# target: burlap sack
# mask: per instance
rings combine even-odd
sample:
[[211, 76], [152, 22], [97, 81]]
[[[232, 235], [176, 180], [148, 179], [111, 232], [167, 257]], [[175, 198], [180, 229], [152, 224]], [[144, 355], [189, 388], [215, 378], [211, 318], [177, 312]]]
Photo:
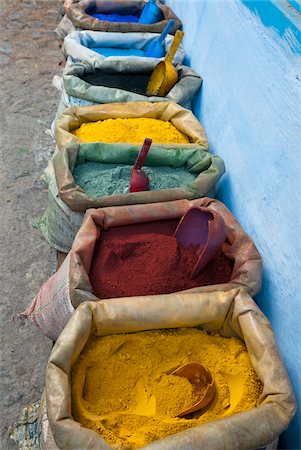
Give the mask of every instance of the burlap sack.
[[85, 428], [73, 419], [71, 408], [70, 370], [73, 364], [81, 352], [91, 333], [100, 336], [164, 328], [199, 327], [207, 331], [215, 331], [226, 337], [237, 337], [245, 342], [253, 366], [263, 384], [263, 390], [256, 408], [195, 427], [160, 440], [144, 447], [150, 450], [194, 450], [199, 449], [222, 450], [247, 450], [265, 446], [287, 428], [296, 410], [294, 395], [286, 370], [279, 354], [270, 323], [244, 289], [234, 289], [227, 292], [216, 292], [200, 294], [193, 297], [187, 294], [153, 297], [140, 297], [106, 300], [99, 302], [86, 302], [77, 309], [61, 334], [50, 356], [46, 371], [46, 398], [48, 418], [54, 439], [59, 449], [74, 449], [99, 450], [111, 448], [102, 437], [95, 432]]
[[62, 18], [58, 25], [54, 31], [57, 37], [60, 41], [63, 41], [66, 35], [67, 36], [69, 32], [70, 33], [76, 30], [66, 13]]
[[[114, 32], [110, 33], [104, 32], [98, 32], [86, 30], [79, 31], [75, 31], [66, 36], [62, 49], [66, 57], [70, 57], [74, 60], [80, 61], [103, 60], [107, 58], [92, 49], [96, 47], [109, 47], [127, 49], [136, 49], [146, 51], [159, 36], [159, 34], [153, 33], [137, 33], [133, 32], [123, 33]], [[183, 63], [185, 56], [185, 52], [181, 43], [173, 60], [173, 64], [179, 64]], [[121, 59], [131, 59], [147, 62], [150, 58], [138, 56], [128, 56], [118, 57], [112, 56], [108, 58]], [[172, 36], [168, 35], [164, 41], [165, 52], [167, 52], [172, 40]], [[158, 62], [161, 60], [157, 58], [153, 58]]]
[[142, 32], [161, 33], [171, 19], [175, 20], [175, 24], [169, 34], [175, 34], [176, 30], [181, 28], [182, 24], [180, 20], [167, 5], [164, 5], [158, 1], [156, 3], [161, 12], [163, 19], [157, 23], [149, 24], [122, 22], [112, 22], [98, 19], [91, 16], [86, 12], [106, 14], [140, 14], [146, 3], [144, 0], [83, 0], [73, 4], [68, 9], [68, 14], [74, 26], [79, 29], [84, 29], [97, 31], [116, 32]]
[[[169, 121], [179, 130], [188, 136], [191, 144], [172, 144], [173, 147], [190, 149], [192, 144], [197, 144], [202, 150], [208, 150], [208, 140], [204, 129], [192, 112], [173, 102], [160, 102], [156, 103], [146, 102], [128, 102], [124, 103], [102, 104], [101, 105], [82, 107], [71, 107], [64, 111], [59, 117], [56, 123], [55, 136], [58, 148], [61, 149], [71, 141], [82, 142], [70, 132], [78, 128], [82, 123], [91, 122], [113, 118], [135, 118], [139, 117], [146, 118], [154, 118], [165, 121]], [[172, 145], [164, 144], [160, 144], [160, 148], [168, 148]]]
[[143, 95], [125, 89], [112, 87], [94, 85], [82, 79], [83, 76], [96, 73], [116, 73], [121, 75], [119, 77], [148, 72], [154, 70], [159, 60], [152, 58], [131, 58], [133, 57], [124, 58], [110, 57], [102, 60], [97, 59], [69, 64], [65, 68], [63, 76], [63, 82], [65, 91], [69, 98], [69, 102], [71, 106], [75, 105], [72, 100], [74, 97], [83, 100], [97, 104], [102, 103], [113, 103], [139, 101], [148, 102], [163, 102], [172, 101], [177, 103], [186, 108], [190, 109], [192, 102], [200, 87], [202, 82], [201, 77], [192, 69], [186, 66], [179, 64], [175, 66], [178, 74], [178, 81], [170, 91], [164, 97]]
[[151, 148], [144, 165], [153, 167], [166, 166], [177, 168], [183, 167], [187, 172], [197, 175], [195, 179], [190, 185], [172, 188], [103, 196], [92, 198], [76, 183], [73, 177], [73, 173], [76, 163], [91, 161], [102, 163], [133, 165], [139, 153], [141, 147], [127, 144], [111, 144], [97, 143], [79, 144], [74, 142], [69, 144], [54, 156], [53, 163], [55, 175], [60, 197], [73, 211], [84, 212], [89, 208], [160, 202], [183, 199], [193, 199], [205, 196], [213, 189], [224, 172], [224, 164], [221, 158], [200, 149], [188, 149], [170, 148], [166, 150], [154, 144]]
[[[140, 205], [117, 207], [112, 207], [87, 211], [83, 224], [77, 234], [70, 252], [58, 271], [44, 284], [32, 303], [21, 316], [28, 318], [47, 336], [53, 340], [57, 338], [70, 317], [74, 308], [84, 301], [95, 301], [100, 300], [92, 293], [92, 289], [89, 279], [89, 274], [95, 243], [99, 235], [99, 230], [119, 226], [160, 220], [181, 218], [191, 206], [198, 206], [207, 207], [219, 213], [223, 218], [227, 227], [227, 238], [222, 248], [224, 254], [234, 262], [232, 275], [229, 283], [197, 287], [183, 292], [189, 293], [191, 298], [197, 298], [197, 294], [201, 292], [223, 291], [238, 287], [244, 287], [251, 295], [255, 295], [259, 290], [261, 285], [262, 267], [261, 257], [252, 240], [244, 231], [229, 210], [218, 200], [203, 198], [192, 201], [184, 200], [146, 205]], [[163, 300], [174, 294], [170, 294], [163, 296], [151, 296]]]
[[48, 200], [47, 207], [43, 214], [35, 221], [34, 226], [42, 235], [51, 247], [61, 252], [68, 253], [70, 250], [76, 234], [82, 223], [84, 217], [84, 213], [79, 213], [71, 210], [60, 198], [54, 173], [50, 174], [52, 175], [47, 176], [46, 181], [48, 185]]

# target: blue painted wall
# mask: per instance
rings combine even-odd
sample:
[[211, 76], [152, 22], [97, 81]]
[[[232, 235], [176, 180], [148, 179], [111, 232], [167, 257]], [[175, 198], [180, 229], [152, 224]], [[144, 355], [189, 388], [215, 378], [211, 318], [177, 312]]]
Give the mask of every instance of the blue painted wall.
[[[176, 14], [182, 19], [185, 32], [184, 45], [188, 55], [188, 63], [201, 74], [204, 80], [202, 90], [195, 104], [194, 112], [203, 124], [208, 134], [211, 151], [220, 155], [225, 161], [227, 172], [219, 187], [218, 196], [231, 210], [254, 240], [263, 257], [264, 267], [264, 278], [262, 291], [255, 299], [271, 322], [297, 396], [297, 402], [301, 405], [301, 253], [300, 237], [301, 229], [301, 51], [300, 41], [301, 16], [282, 0], [277, 3], [231, 0], [221, 2], [212, 0], [202, 1], [168, 0]], [[288, 430], [281, 437], [281, 449], [300, 449], [300, 410]]]

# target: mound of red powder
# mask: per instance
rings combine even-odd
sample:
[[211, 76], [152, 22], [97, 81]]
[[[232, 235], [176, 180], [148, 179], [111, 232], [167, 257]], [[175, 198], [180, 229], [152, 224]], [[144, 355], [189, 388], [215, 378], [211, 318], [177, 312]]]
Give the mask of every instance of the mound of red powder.
[[172, 236], [176, 221], [166, 221], [166, 227], [156, 223], [155, 232], [150, 232], [154, 225], [146, 224], [141, 224], [142, 229], [137, 232], [138, 225], [122, 227], [101, 233], [101, 237], [96, 244], [93, 258], [89, 275], [94, 294], [100, 298], [107, 298], [168, 293], [179, 291], [199, 286], [223, 283], [230, 281], [233, 266], [233, 262], [220, 251], [203, 270], [198, 277], [190, 281], [190, 276], [197, 260], [195, 253], [178, 246], [176, 239]]

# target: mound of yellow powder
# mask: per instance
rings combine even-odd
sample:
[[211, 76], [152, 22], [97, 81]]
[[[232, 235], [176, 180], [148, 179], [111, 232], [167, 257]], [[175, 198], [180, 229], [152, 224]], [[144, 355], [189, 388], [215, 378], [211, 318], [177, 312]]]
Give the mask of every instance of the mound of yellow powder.
[[[255, 407], [262, 387], [249, 358], [246, 348], [242, 342], [234, 338], [224, 338], [218, 335], [212, 336], [203, 331], [193, 328], [183, 329], [161, 330], [91, 338], [72, 370], [72, 413], [75, 419], [86, 427], [96, 431], [112, 445], [122, 446], [128, 449], [136, 449], [174, 433]], [[176, 417], [177, 414], [195, 403], [193, 388], [187, 379], [170, 374], [176, 367], [197, 360], [210, 370], [215, 381], [217, 390], [215, 398], [204, 414], [197, 413], [190, 419]]]
[[151, 118], [119, 118], [115, 119], [108, 119], [95, 122], [84, 123], [72, 133], [84, 142], [129, 143], [142, 144], [146, 137], [152, 139], [154, 143], [189, 143], [188, 137], [177, 129], [176, 127], [169, 122]]

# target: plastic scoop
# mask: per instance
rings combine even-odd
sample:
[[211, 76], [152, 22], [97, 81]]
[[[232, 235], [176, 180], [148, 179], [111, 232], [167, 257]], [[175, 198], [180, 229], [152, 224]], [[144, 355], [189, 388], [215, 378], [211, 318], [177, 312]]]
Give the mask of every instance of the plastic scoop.
[[183, 417], [187, 415], [200, 410], [208, 406], [213, 400], [216, 392], [216, 388], [215, 383], [210, 372], [201, 364], [197, 362], [192, 362], [184, 365], [180, 367], [170, 374], [186, 378], [192, 384], [195, 397], [196, 401], [192, 406], [180, 412], [176, 417]]
[[181, 42], [184, 35], [184, 32], [178, 30], [175, 35], [166, 55], [164, 61], [161, 61], [155, 68], [152, 74], [149, 82], [147, 87], [146, 94], [149, 96], [153, 95], [164, 96], [169, 92], [176, 83], [178, 79], [178, 73], [172, 62], [176, 52]]
[[197, 262], [190, 277], [191, 279], [195, 278], [215, 255], [225, 241], [227, 234], [227, 229], [223, 219], [216, 211], [203, 207], [191, 207], [184, 215], [175, 231], [174, 235], [176, 238], [179, 245], [185, 248], [195, 250], [198, 258]]
[[175, 24], [175, 22], [172, 18], [169, 22], [159, 37], [155, 39], [146, 52], [145, 55], [147, 57], [162, 58], [165, 54], [164, 41], [167, 35]]
[[152, 24], [157, 22], [161, 20], [162, 15], [160, 9], [156, 3], [156, 0], [149, 0], [145, 5], [143, 9], [139, 19], [138, 22], [144, 24]]
[[148, 175], [141, 169], [144, 163], [152, 143], [151, 139], [146, 138], [134, 164], [132, 171], [130, 183], [130, 192], [136, 192], [145, 191], [149, 190], [149, 180]]

